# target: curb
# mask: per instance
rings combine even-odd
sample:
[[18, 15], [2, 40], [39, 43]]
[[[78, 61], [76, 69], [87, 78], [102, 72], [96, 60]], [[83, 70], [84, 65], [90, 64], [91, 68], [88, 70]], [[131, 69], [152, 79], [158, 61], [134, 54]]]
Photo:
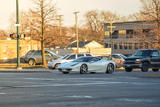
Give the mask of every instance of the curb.
[[153, 78], [160, 78], [160, 74], [145, 74], [141, 77], [145, 77], [150, 78], [148, 77]]
[[49, 69], [43, 68], [34, 69], [36, 68], [32, 69], [19, 69], [21, 70], [17, 69], [0, 69], [0, 72], [7, 72], [5, 73], [12, 72], [10, 73], [17, 72], [26, 72], [39, 73], [37, 72], [45, 73], [49, 73], [54, 71]]

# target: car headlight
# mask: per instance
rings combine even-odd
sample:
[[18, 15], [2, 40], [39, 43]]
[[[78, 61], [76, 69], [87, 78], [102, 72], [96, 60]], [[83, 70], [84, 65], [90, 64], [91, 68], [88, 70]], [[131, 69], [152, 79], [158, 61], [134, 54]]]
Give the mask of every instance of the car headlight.
[[141, 60], [140, 59], [136, 59], [137, 62]]
[[136, 59], [136, 62], [139, 63], [142, 61], [140, 59]]

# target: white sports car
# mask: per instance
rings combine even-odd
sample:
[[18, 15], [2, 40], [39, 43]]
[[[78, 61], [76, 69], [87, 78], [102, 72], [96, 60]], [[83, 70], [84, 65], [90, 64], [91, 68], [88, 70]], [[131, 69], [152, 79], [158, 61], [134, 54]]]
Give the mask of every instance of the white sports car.
[[87, 56], [89, 57], [82, 57], [78, 58], [71, 62], [65, 63], [63, 63], [58, 66], [58, 70], [63, 73], [66, 74], [67, 74], [72, 71], [77, 71], [81, 73], [79, 74], [83, 74], [89, 72], [93, 73], [98, 72], [104, 72], [110, 74], [114, 72], [116, 68], [115, 62], [114, 62], [111, 60], [107, 60], [101, 59], [97, 57]]

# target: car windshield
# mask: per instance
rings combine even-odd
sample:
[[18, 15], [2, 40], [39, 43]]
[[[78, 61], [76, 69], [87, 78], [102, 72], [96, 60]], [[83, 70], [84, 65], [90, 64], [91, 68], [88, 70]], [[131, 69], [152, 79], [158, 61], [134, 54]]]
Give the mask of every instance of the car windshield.
[[69, 55], [66, 55], [62, 57], [62, 59], [66, 59]]
[[88, 62], [94, 58], [95, 57], [81, 57], [76, 59], [72, 62]]
[[147, 50], [143, 51], [145, 50], [141, 50], [137, 51], [134, 55], [135, 56], [149, 56], [151, 52], [152, 51]]
[[127, 58], [127, 57], [121, 54], [120, 55], [121, 57], [125, 59]]

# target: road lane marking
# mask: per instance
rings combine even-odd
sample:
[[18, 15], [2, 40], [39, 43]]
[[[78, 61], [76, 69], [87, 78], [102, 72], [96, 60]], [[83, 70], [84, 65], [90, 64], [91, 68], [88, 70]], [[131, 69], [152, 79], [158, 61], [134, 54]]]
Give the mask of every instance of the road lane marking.
[[149, 103], [155, 102], [153, 100], [149, 99], [141, 99], [129, 98], [121, 98], [116, 100], [120, 101], [133, 102], [140, 103], [142, 102]]
[[6, 95], [6, 93], [0, 93], [0, 95]]
[[63, 97], [75, 98], [89, 98], [87, 99], [94, 98], [92, 96], [88, 96], [78, 95], [75, 95], [71, 96], [65, 96]]

